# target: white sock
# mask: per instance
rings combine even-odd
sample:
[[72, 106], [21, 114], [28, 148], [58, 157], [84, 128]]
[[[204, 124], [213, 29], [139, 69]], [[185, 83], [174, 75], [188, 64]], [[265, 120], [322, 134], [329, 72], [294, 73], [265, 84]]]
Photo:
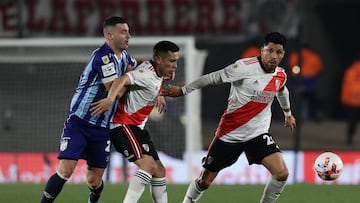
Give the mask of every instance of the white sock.
[[154, 203], [167, 203], [168, 201], [166, 186], [166, 181], [165, 177], [161, 178], [152, 178], [151, 183], [150, 190]]
[[190, 183], [185, 196], [183, 202], [184, 203], [195, 203], [199, 198], [200, 200], [201, 194], [202, 196], [203, 190], [202, 192], [198, 185], [197, 180], [196, 180], [191, 183]]
[[127, 192], [123, 201], [123, 203], [132, 203], [137, 202], [140, 198], [145, 189], [146, 185], [150, 183], [152, 177], [153, 176], [148, 173], [140, 169], [139, 169], [130, 180], [129, 185]]
[[280, 194], [284, 188], [286, 184], [286, 181], [279, 181], [274, 178], [272, 178], [267, 184], [264, 189], [263, 195], [260, 201], [260, 203], [273, 203], [279, 198]]

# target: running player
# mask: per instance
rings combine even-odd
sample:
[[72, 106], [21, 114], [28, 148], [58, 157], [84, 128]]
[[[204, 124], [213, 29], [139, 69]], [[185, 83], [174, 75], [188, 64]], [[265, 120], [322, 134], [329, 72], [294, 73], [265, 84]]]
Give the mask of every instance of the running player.
[[[179, 47], [171, 41], [160, 41], [153, 47], [153, 60], [142, 62], [135, 70], [128, 72], [123, 76], [115, 81], [110, 90], [107, 98], [94, 103], [91, 110], [94, 115], [102, 115], [102, 113], [110, 109], [110, 104], [118, 97], [120, 99], [110, 127], [110, 136], [116, 150], [121, 153], [128, 161], [134, 162], [139, 168], [130, 181], [126, 195], [123, 202], [126, 203], [133, 203], [138, 201], [147, 185], [150, 184], [152, 198], [155, 203], [167, 203], [167, 197], [165, 173], [165, 169], [159, 158], [158, 154], [148, 132], [144, 127], [149, 116], [161, 92], [163, 81], [173, 76], [177, 67], [177, 62], [179, 59]], [[124, 92], [128, 87], [127, 93], [123, 96]]]
[[222, 69], [203, 76], [191, 83], [183, 87], [173, 86], [164, 89], [162, 95], [166, 96], [177, 97], [189, 94], [194, 90], [202, 88], [209, 85], [216, 85], [224, 83], [231, 83], [231, 87], [229, 95], [227, 108], [222, 116], [213, 140], [209, 148], [208, 154], [203, 161], [203, 169], [199, 177], [193, 182], [189, 186], [183, 201], [183, 203], [196, 202], [204, 191], [208, 188], [221, 170], [235, 163], [242, 152], [246, 153], [249, 164], [262, 164], [271, 173], [272, 177], [267, 184], [265, 188], [260, 202], [265, 203], [271, 203], [276, 201], [279, 197], [285, 185], [289, 173], [279, 148], [269, 131], [271, 120], [271, 106], [275, 96], [284, 112], [285, 118], [285, 126], [294, 129], [296, 125], [295, 119], [291, 113], [288, 88], [285, 85], [287, 77], [283, 68], [277, 67], [283, 58], [285, 53], [286, 38], [281, 34], [277, 32], [266, 34], [261, 51], [261, 56], [241, 59], [230, 65]]
[[111, 109], [107, 116], [103, 115], [96, 117], [92, 116], [89, 110], [92, 103], [105, 97], [114, 80], [124, 74], [125, 70], [128, 66], [136, 66], [136, 61], [126, 51], [130, 37], [129, 27], [125, 19], [118, 17], [110, 17], [104, 21], [103, 32], [106, 42], [99, 48], [93, 52], [80, 78], [79, 84], [72, 99], [70, 107], [70, 111], [64, 127], [60, 142], [60, 150], [58, 155], [59, 163], [57, 171], [49, 179], [46, 185], [41, 199], [41, 203], [53, 202], [61, 191], [65, 183], [71, 176], [76, 166], [79, 159], [86, 159], [88, 167], [86, 176], [90, 193], [88, 203], [97, 203], [104, 186], [102, 179], [103, 174], [108, 162], [110, 150], [109, 121], [115, 106], [113, 103]]

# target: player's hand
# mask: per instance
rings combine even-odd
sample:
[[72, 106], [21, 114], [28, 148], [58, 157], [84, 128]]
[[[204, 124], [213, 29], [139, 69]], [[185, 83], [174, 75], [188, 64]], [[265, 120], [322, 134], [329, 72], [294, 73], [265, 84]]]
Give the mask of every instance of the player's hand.
[[166, 112], [167, 105], [164, 96], [158, 96], [156, 100], [155, 106], [158, 110], [159, 113]]
[[99, 116], [103, 113], [105, 113], [106, 116], [107, 114], [107, 113], [111, 107], [113, 102], [112, 100], [108, 98], [105, 98], [91, 104], [91, 106], [90, 111], [92, 116]]
[[288, 116], [286, 116], [285, 119], [284, 125], [285, 127], [289, 127], [291, 130], [292, 131], [295, 129], [296, 125], [296, 120], [294, 116], [292, 115]]
[[169, 84], [169, 85], [162, 90], [161, 96], [178, 97], [183, 96], [182, 88], [178, 86], [174, 86]]

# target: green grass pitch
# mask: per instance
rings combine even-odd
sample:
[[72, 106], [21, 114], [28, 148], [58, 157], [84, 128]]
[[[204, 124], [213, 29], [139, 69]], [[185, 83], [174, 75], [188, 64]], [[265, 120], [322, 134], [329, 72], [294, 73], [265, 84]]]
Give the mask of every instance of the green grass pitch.
[[[291, 184], [286, 187], [277, 203], [349, 203], [360, 202], [360, 185], [322, 185], [300, 184]], [[204, 194], [198, 202], [201, 203], [258, 203], [265, 185], [212, 185]], [[34, 203], [39, 202], [44, 185], [42, 184], [0, 184], [0, 203]], [[87, 203], [88, 191], [86, 184], [66, 184], [55, 203]], [[110, 203], [121, 202], [127, 188], [127, 184], [112, 184], [106, 183], [101, 199], [101, 203]], [[187, 188], [187, 185], [168, 184], [168, 195], [169, 203], [181, 203], [184, 194]], [[151, 203], [151, 201], [148, 187], [138, 203]]]

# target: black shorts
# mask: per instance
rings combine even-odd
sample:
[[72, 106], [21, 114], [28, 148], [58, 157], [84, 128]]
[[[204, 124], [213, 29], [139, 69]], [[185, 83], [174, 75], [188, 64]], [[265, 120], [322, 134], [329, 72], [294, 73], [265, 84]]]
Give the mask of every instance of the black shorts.
[[110, 138], [113, 145], [117, 151], [123, 154], [123, 155], [128, 161], [133, 162], [143, 157], [143, 153], [151, 156], [156, 160], [159, 160], [159, 157], [154, 145], [150, 138], [150, 136], [147, 130], [143, 130], [135, 125], [123, 125], [110, 130]]
[[203, 160], [203, 167], [210, 171], [217, 172], [235, 163], [241, 154], [245, 152], [249, 165], [254, 164], [261, 164], [261, 162], [265, 157], [269, 155], [280, 151], [278, 146], [273, 138], [270, 134], [266, 133], [267, 134], [262, 134], [248, 141], [241, 143], [231, 143], [222, 141], [217, 138], [214, 139], [209, 149], [207, 156]]

